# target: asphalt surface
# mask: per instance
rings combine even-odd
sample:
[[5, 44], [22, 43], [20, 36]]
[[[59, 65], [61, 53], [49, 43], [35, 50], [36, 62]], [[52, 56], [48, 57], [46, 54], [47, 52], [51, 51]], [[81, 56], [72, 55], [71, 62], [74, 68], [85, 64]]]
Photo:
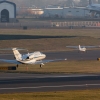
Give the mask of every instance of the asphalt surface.
[[62, 74], [64, 75], [53, 74], [49, 75], [51, 74], [31, 74], [15, 73], [0, 73], [0, 93], [8, 93], [25, 92], [42, 92], [55, 91], [59, 91], [74, 90], [91, 89], [96, 89], [100, 88], [100, 75], [88, 75], [90, 74], [84, 75], [66, 75]]
[[58, 59], [56, 58], [60, 59], [67, 58], [69, 60], [98, 60], [96, 59], [100, 57], [100, 50], [88, 50], [85, 52], [80, 52], [77, 50], [74, 51], [70, 51], [56, 52], [50, 52], [44, 53], [47, 55], [46, 59]]
[[[69, 51], [55, 52], [44, 52], [42, 53], [46, 54], [46, 59], [62, 59], [67, 58], [67, 60], [98, 60], [96, 59], [100, 57], [100, 50], [88, 50], [85, 52], [80, 52], [77, 50], [74, 51]], [[0, 59], [14, 59], [14, 58], [13, 54], [0, 54]]]
[[[33, 74], [15, 73], [0, 73], [0, 93], [8, 93], [25, 92], [40, 92], [55, 91], [59, 91], [74, 90], [91, 89], [100, 89], [100, 75], [93, 74], [81, 75], [71, 75], [61, 74]], [[100, 51], [98, 50], [94, 50], [96, 51], [88, 51], [85, 53], [78, 53], [78, 51], [58, 52], [46, 52], [47, 58], [45, 59], [60, 59], [67, 58], [69, 60], [96, 60], [99, 56], [100, 58]], [[13, 55], [11, 54], [2, 54], [1, 56], [0, 54], [0, 59], [13, 59]]]

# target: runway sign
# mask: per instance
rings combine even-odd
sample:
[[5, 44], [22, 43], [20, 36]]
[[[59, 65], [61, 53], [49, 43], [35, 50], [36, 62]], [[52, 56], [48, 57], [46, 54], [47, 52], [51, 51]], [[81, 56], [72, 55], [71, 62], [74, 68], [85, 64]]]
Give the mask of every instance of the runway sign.
[[0, 70], [16, 70], [16, 67], [0, 67]]

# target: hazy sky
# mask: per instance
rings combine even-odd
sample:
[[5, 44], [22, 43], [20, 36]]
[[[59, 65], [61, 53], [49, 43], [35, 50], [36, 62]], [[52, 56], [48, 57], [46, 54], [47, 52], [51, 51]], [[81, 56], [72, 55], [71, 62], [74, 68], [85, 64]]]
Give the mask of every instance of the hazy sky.
[[[63, 6], [63, 5], [70, 6], [71, 4], [69, 4], [70, 3], [70, 0], [69, 0], [69, 2], [67, 2], [68, 0], [7, 0], [16, 3], [17, 6], [28, 6], [28, 7], [33, 5], [36, 5], [37, 7], [46, 7], [47, 5], [60, 5]], [[88, 5], [87, 2], [85, 2], [86, 0], [82, 0], [82, 2], [83, 4], [79, 3], [80, 0], [73, 0], [76, 6], [77, 5], [77, 6], [82, 6], [83, 5], [83, 6], [86, 6], [86, 3]], [[98, 1], [98, 0], [93, 0], [93, 2]], [[87, 0], [88, 1], [88, 0]]]

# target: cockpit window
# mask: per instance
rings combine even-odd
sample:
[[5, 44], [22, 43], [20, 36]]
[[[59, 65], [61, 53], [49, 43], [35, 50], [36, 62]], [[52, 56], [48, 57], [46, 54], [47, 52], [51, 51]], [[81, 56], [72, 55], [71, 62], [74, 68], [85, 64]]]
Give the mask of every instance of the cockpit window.
[[35, 54], [33, 55], [41, 55], [42, 53], [37, 51], [33, 53]]

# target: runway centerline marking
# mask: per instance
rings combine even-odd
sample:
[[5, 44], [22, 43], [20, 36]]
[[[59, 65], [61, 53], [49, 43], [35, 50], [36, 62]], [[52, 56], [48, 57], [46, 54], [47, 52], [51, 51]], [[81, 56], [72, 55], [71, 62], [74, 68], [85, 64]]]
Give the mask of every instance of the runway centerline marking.
[[4, 76], [0, 77], [0, 79], [8, 79], [19, 78], [17, 79], [24, 78], [62, 78], [75, 77], [85, 77], [89, 76], [87, 77], [92, 76], [90, 77], [95, 76], [100, 76], [98, 75], [57, 75], [53, 76], [49, 75], [45, 76], [28, 76], [24, 75], [26, 76], [18, 76], [12, 77], [14, 76], [10, 77], [2, 77]]
[[100, 84], [81, 84], [79, 85], [64, 85], [52, 86], [43, 86], [31, 87], [20, 87], [8, 88], [0, 88], [0, 90], [12, 90], [25, 89], [35, 89], [38, 88], [36, 89], [41, 88], [56, 88], [60, 87], [58, 88], [65, 87], [81, 87], [94, 86], [100, 86]]

